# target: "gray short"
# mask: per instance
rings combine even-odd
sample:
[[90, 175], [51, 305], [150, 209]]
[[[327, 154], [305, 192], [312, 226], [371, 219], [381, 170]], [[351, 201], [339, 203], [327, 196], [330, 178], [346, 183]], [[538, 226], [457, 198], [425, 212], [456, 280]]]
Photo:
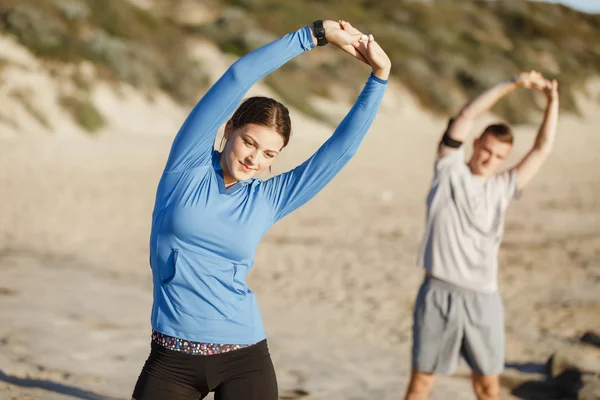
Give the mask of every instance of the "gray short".
[[502, 301], [498, 292], [486, 293], [466, 289], [438, 279], [426, 277], [420, 289], [416, 301], [414, 312], [412, 366], [415, 371], [438, 374], [450, 374], [455, 371], [460, 354], [474, 372], [484, 375], [498, 375], [504, 370], [504, 322]]

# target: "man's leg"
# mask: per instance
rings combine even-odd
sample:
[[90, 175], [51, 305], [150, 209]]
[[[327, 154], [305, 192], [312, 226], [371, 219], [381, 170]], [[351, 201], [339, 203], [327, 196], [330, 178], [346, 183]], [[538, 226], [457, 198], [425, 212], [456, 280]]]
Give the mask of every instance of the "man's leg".
[[431, 278], [426, 278], [420, 289], [415, 302], [413, 330], [412, 366], [411, 379], [406, 392], [406, 399], [414, 400], [419, 399], [427, 399], [432, 390], [436, 374], [452, 374], [457, 365], [462, 339], [462, 331], [460, 321], [460, 314], [455, 301], [454, 286]]
[[504, 367], [504, 324], [502, 300], [498, 293], [485, 294], [479, 293], [464, 297], [469, 317], [465, 327], [465, 335], [461, 352], [463, 356], [473, 371], [472, 376], [473, 388], [478, 400], [499, 400], [500, 384], [499, 377]]
[[405, 400], [427, 400], [429, 397], [435, 381], [435, 376], [434, 374], [415, 371], [412, 371], [410, 380], [405, 397]]
[[477, 397], [477, 400], [499, 400], [500, 390], [500, 384], [499, 375], [481, 375], [477, 373], [473, 372], [472, 375], [472, 380], [474, 391]]

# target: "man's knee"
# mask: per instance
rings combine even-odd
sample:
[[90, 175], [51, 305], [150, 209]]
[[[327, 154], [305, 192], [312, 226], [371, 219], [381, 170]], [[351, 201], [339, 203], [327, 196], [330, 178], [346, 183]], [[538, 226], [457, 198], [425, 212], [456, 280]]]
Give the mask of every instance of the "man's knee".
[[408, 400], [423, 400], [428, 398], [432, 390], [434, 383], [435, 379], [435, 375], [428, 373], [413, 371], [411, 374], [411, 378], [408, 387], [405, 399]]
[[481, 375], [474, 373], [472, 377], [474, 389], [479, 400], [492, 400], [499, 399], [500, 389], [499, 376], [495, 375], [491, 376]]

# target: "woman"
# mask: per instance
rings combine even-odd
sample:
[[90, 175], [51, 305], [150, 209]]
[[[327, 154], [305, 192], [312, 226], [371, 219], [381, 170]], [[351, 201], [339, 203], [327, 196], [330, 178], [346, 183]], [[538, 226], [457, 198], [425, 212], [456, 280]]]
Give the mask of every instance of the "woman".
[[[277, 400], [277, 384], [256, 299], [244, 280], [252, 266], [258, 243], [270, 226], [315, 196], [341, 169], [356, 151], [374, 118], [386, 89], [391, 62], [372, 37], [345, 30], [342, 22], [316, 21], [313, 25], [295, 31], [246, 55], [233, 64], [196, 105], [175, 138], [166, 166], [158, 187], [153, 215], [150, 248], [150, 262], [153, 274], [154, 298], [151, 319], [153, 331], [150, 355], [144, 366], [134, 390], [133, 398], [137, 400], [170, 399], [200, 399], [214, 390], [216, 400]], [[258, 97], [249, 98], [240, 105], [225, 125], [225, 146], [222, 152], [212, 150], [217, 130], [226, 121], [249, 88], [258, 80], [299, 54], [328, 42], [333, 43], [358, 59], [369, 64], [373, 70], [354, 106], [326, 143], [304, 163], [292, 170], [263, 182], [253, 177], [268, 169], [289, 140], [291, 125], [287, 108], [273, 99]]]

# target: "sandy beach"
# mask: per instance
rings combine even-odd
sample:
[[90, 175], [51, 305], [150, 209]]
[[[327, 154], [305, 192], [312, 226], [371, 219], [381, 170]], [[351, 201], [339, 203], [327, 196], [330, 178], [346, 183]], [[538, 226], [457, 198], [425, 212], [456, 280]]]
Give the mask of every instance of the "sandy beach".
[[[131, 132], [126, 127], [136, 125], [134, 120], [95, 138], [78, 135], [52, 136], [22, 134], [0, 142], [0, 399], [128, 399], [149, 350], [150, 329], [151, 281], [148, 260], [148, 240], [155, 189], [172, 140], [185, 112], [177, 110], [153, 132]], [[431, 177], [436, 144], [447, 122], [424, 112], [396, 83], [387, 93], [385, 103], [356, 157], [315, 199], [273, 227], [259, 247], [255, 266], [247, 280], [259, 301], [280, 386], [281, 399], [331, 400], [400, 399], [409, 375], [413, 300], [424, 274], [415, 265], [425, 217], [425, 198]], [[503, 399], [519, 398], [509, 392], [527, 380], [542, 379], [543, 365], [554, 351], [584, 346], [574, 340], [587, 330], [600, 331], [600, 134], [600, 102], [596, 93], [582, 103], [583, 117], [561, 114], [555, 149], [543, 169], [519, 200], [510, 205], [500, 257], [500, 285], [506, 312], [507, 368], [503, 378]], [[273, 168], [273, 173], [284, 172], [308, 157], [331, 134], [332, 127], [310, 120], [292, 109], [293, 139]], [[432, 399], [473, 399], [468, 371], [463, 364], [455, 376], [439, 378]], [[516, 144], [507, 166], [514, 164], [532, 144], [537, 126], [517, 127]], [[341, 119], [350, 105], [335, 104], [315, 99], [334, 118]], [[477, 123], [478, 130], [495, 117], [487, 115]], [[269, 93], [263, 86], [252, 93]]]

